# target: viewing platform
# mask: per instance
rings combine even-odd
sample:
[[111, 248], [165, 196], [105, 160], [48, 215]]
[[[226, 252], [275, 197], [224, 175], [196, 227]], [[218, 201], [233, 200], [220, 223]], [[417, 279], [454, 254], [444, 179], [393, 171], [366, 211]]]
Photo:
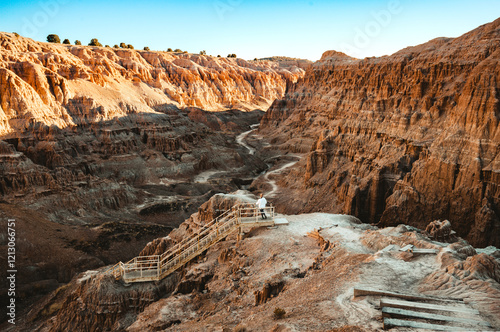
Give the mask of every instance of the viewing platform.
[[250, 228], [275, 225], [275, 212], [273, 206], [267, 207], [262, 211], [253, 204], [249, 203], [243, 203], [233, 206], [231, 210], [226, 211], [221, 215], [207, 224], [196, 233], [192, 234], [192, 236], [176, 244], [160, 255], [142, 256], [138, 256], [125, 263], [119, 262], [104, 273], [111, 274], [117, 279], [121, 279], [126, 283], [150, 281], [157, 281], [162, 279], [169, 275], [218, 242], [231, 234], [237, 232], [241, 235], [244, 228]]

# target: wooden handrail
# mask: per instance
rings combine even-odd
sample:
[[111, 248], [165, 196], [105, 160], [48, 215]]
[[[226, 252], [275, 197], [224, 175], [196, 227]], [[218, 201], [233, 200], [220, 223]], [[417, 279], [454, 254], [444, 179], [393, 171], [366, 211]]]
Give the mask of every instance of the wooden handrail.
[[[184, 239], [168, 249], [163, 254], [159, 255], [137, 256], [125, 263], [119, 262], [109, 269], [104, 273], [114, 275], [117, 279], [121, 277], [127, 282], [148, 281], [160, 280], [188, 262], [205, 250], [238, 229], [244, 224], [259, 225], [260, 209], [254, 205], [256, 204], [244, 203], [236, 205], [208, 223], [202, 229], [195, 233], [190, 237]], [[274, 207], [271, 206], [264, 209], [270, 220], [264, 223], [272, 222], [274, 225]]]

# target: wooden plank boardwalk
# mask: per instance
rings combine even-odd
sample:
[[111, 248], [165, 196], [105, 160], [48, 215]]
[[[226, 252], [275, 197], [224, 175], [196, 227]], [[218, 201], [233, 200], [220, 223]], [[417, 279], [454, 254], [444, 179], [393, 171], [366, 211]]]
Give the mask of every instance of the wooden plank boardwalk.
[[442, 298], [410, 294], [404, 294], [390, 291], [380, 290], [368, 287], [358, 286], [354, 288], [354, 297], [363, 296], [375, 296], [388, 297], [392, 297], [409, 300], [424, 301], [435, 301], [450, 302], [454, 302], [463, 303], [463, 299], [458, 299]]
[[491, 327], [490, 323], [483, 320], [470, 319], [459, 317], [454, 317], [445, 315], [423, 312], [401, 309], [389, 307], [382, 307], [382, 317], [387, 318], [410, 318], [423, 319], [437, 321], [458, 323], [471, 326], [471, 327], [482, 326]]
[[[235, 205], [231, 210], [226, 211], [220, 216], [202, 227], [198, 232], [176, 244], [160, 255], [142, 256], [138, 256], [126, 263], [120, 262], [116, 264], [104, 273], [113, 275], [117, 279], [121, 279], [127, 283], [150, 281], [157, 281], [162, 279], [186, 264], [194, 258], [215, 244], [229, 235], [237, 231], [241, 234], [243, 228], [249, 228], [275, 225], [275, 218], [274, 207], [265, 207], [263, 212], [253, 204], [248, 203]], [[267, 217], [263, 218], [262, 213]]]
[[381, 299], [380, 304], [381, 307], [388, 307], [406, 309], [412, 310], [415, 309], [420, 309], [440, 311], [457, 313], [464, 314], [475, 315], [479, 315], [479, 311], [475, 309], [464, 306], [466, 305], [461, 306], [441, 305], [427, 303], [406, 301], [402, 300], [386, 299]]
[[354, 297], [365, 296], [380, 296], [380, 306], [382, 314], [383, 324], [383, 329], [400, 328], [406, 328], [425, 329], [435, 331], [492, 331], [492, 327], [490, 323], [482, 318], [479, 311], [464, 303], [463, 299], [434, 297], [415, 294], [406, 294], [376, 289], [364, 286], [358, 286], [354, 288]]
[[406, 327], [420, 329], [426, 329], [434, 331], [466, 331], [470, 332], [476, 330], [472, 330], [469, 328], [465, 328], [453, 326], [442, 325], [427, 323], [413, 321], [409, 320], [405, 320], [390, 318], [384, 318], [384, 329], [390, 329], [396, 327]]

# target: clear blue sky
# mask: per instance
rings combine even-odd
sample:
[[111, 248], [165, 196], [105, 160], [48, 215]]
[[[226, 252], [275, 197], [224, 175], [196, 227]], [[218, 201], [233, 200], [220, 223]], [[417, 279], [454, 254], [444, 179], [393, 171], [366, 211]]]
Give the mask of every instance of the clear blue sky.
[[500, 0], [353, 0], [349, 1], [297, 0], [264, 1], [238, 0], [130, 1], [102, 0], [98, 1], [66, 0], [0, 0], [0, 31], [15, 32], [39, 41], [45, 41], [48, 34], [58, 34], [62, 40], [67, 37], [72, 43], [77, 39], [88, 45], [91, 38], [98, 38], [102, 44], [114, 45], [124, 42], [138, 48], [149, 46], [152, 50], [181, 49], [196, 53], [203, 50], [212, 55], [235, 53], [241, 58], [250, 59], [278, 55], [318, 60], [325, 50], [338, 50], [359, 58], [391, 54], [405, 47], [420, 44], [436, 37], [456, 37], [483, 24], [493, 21], [500, 16]]

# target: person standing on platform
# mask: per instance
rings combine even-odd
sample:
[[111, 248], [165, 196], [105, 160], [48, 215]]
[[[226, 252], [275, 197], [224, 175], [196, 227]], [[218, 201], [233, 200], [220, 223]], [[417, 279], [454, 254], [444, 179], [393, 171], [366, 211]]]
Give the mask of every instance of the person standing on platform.
[[264, 211], [265, 207], [266, 207], [267, 201], [265, 197], [264, 198], [262, 193], [261, 193], [259, 198], [256, 203], [255, 203], [260, 210], [261, 215], [262, 219], [267, 219], [267, 217]]

